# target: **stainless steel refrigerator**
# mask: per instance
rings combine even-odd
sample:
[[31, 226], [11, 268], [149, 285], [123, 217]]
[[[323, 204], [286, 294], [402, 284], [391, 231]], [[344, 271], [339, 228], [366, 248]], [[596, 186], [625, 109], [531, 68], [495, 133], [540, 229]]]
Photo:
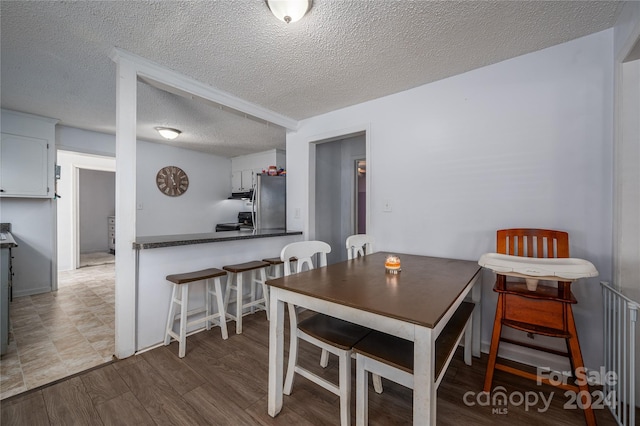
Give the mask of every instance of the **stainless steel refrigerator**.
[[263, 230], [286, 229], [286, 176], [271, 176], [264, 174], [258, 174], [255, 188], [253, 196], [253, 218], [254, 228], [258, 230]]

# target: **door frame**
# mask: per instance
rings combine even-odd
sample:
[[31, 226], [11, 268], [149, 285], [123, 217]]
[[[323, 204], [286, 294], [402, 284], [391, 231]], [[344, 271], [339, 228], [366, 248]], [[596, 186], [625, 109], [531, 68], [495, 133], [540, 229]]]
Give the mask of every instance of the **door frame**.
[[[353, 231], [352, 234], [357, 234], [359, 229], [359, 223], [358, 219], [359, 215], [359, 204], [358, 167], [359, 162], [364, 161], [366, 166], [368, 161], [366, 157], [362, 158], [359, 156], [353, 156], [352, 161], [354, 166], [353, 173], [353, 177], [354, 181], [352, 186], [353, 192], [352, 196], [354, 201], [352, 205], [352, 227]], [[368, 212], [367, 203], [368, 197], [366, 181], [367, 179], [367, 173], [365, 170], [365, 192], [366, 196], [365, 201], [365, 227], [368, 233], [367, 223], [366, 223], [369, 211]]]
[[[68, 229], [70, 234], [69, 243], [69, 250], [71, 253], [70, 266], [72, 270], [78, 269], [79, 262], [79, 169], [85, 169], [102, 171], [115, 172], [115, 158], [111, 156], [71, 150], [58, 147], [56, 151], [57, 164], [69, 167], [61, 170], [63, 179], [65, 172], [69, 174], [68, 181], [68, 189], [70, 193], [63, 192], [63, 198], [55, 204], [55, 220], [54, 224], [55, 242], [56, 240], [54, 255], [56, 265], [52, 272], [57, 278], [58, 272], [59, 256], [60, 256], [58, 244], [60, 239], [59, 236], [60, 230], [58, 222], [60, 203], [66, 199], [70, 199], [69, 213], [68, 213], [71, 223]], [[61, 161], [59, 157], [62, 152], [66, 156], [73, 156], [68, 160]], [[57, 182], [56, 189], [60, 190]], [[96, 162], [105, 164], [95, 164]]]
[[[351, 127], [341, 129], [337, 129], [312, 136], [307, 139], [309, 148], [308, 159], [308, 187], [306, 192], [308, 209], [307, 222], [305, 228], [310, 240], [316, 239], [316, 206], [315, 199], [316, 177], [316, 151], [317, 145], [324, 143], [348, 138], [360, 134], [365, 134], [365, 158], [367, 161], [368, 172], [366, 178], [366, 188], [367, 194], [371, 194], [372, 159], [371, 152], [371, 130], [369, 122]], [[371, 197], [367, 197], [366, 204], [366, 228], [368, 233], [372, 229], [371, 224]]]
[[73, 164], [72, 183], [73, 192], [72, 211], [72, 220], [73, 224], [72, 233], [73, 233], [71, 242], [73, 254], [72, 262], [72, 266], [74, 270], [79, 268], [80, 260], [80, 223], [79, 225], [80, 214], [79, 210], [80, 206], [80, 196], [79, 192], [80, 180], [80, 170], [91, 170], [98, 171], [113, 172], [115, 177], [115, 168], [96, 166], [90, 166]]

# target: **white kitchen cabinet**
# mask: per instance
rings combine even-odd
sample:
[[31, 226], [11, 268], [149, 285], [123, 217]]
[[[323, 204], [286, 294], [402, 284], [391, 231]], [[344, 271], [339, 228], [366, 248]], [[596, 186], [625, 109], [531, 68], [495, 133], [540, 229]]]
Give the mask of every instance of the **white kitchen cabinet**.
[[240, 170], [232, 171], [232, 192], [245, 192], [250, 190], [253, 186], [253, 170]]
[[269, 151], [246, 155], [232, 158], [232, 192], [245, 192], [250, 190], [256, 182], [256, 175], [267, 169], [271, 166], [286, 168], [285, 161], [286, 157], [284, 151], [274, 149]]
[[48, 184], [48, 177], [49, 167], [48, 160], [50, 147], [48, 141], [43, 139], [2, 133], [0, 145], [0, 192], [3, 196], [22, 197], [49, 197], [51, 189]]
[[53, 198], [55, 190], [54, 185], [55, 153], [55, 128], [56, 120], [9, 111], [2, 109], [2, 130], [0, 142], [0, 197]]

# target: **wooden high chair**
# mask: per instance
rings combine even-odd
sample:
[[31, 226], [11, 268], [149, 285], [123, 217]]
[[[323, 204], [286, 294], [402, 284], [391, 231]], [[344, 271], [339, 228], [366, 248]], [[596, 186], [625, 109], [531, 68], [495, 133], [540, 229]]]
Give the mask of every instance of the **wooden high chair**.
[[[571, 306], [578, 302], [570, 290], [571, 282], [558, 282], [558, 286], [538, 285], [535, 291], [528, 290], [524, 282], [510, 282], [505, 275], [497, 274], [494, 290], [499, 294], [483, 391], [490, 392], [495, 368], [503, 371], [533, 380], [540, 380], [535, 374], [496, 362], [500, 341], [554, 354], [569, 357], [574, 378], [579, 367], [584, 373], [584, 365]], [[568, 232], [540, 229], [518, 229], [497, 230], [497, 253], [519, 256], [543, 258], [569, 258]], [[509, 327], [529, 333], [565, 339], [567, 347], [567, 352], [560, 351], [501, 337], [502, 326]], [[590, 395], [588, 384], [582, 383], [579, 387], [569, 383], [558, 385], [562, 389], [580, 392], [583, 405], [587, 425], [596, 425], [595, 416], [586, 395]], [[543, 377], [542, 382], [552, 384]]]

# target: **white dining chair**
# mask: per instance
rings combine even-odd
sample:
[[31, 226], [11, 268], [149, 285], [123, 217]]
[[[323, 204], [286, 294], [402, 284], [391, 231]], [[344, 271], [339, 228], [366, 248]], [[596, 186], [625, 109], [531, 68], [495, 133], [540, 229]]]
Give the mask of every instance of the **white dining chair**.
[[373, 253], [373, 244], [375, 243], [375, 239], [371, 236], [364, 234], [358, 234], [347, 237], [346, 242], [347, 255], [349, 260], [362, 256]]
[[[346, 242], [347, 256], [349, 260], [370, 254], [374, 252], [374, 248], [375, 238], [369, 235], [363, 234], [357, 234], [347, 237]], [[382, 380], [380, 375], [376, 374], [372, 374], [372, 379], [375, 392], [379, 394], [383, 392]], [[328, 363], [328, 352], [323, 350], [321, 358], [321, 366], [326, 367]]]
[[[291, 334], [288, 367], [283, 390], [284, 394], [290, 395], [293, 387], [294, 375], [297, 373], [340, 397], [340, 417], [342, 426], [349, 425], [351, 416], [350, 402], [351, 388], [351, 365], [352, 347], [369, 333], [371, 329], [323, 314], [317, 314], [298, 322], [296, 307], [292, 304], [288, 304]], [[337, 356], [339, 360], [339, 381], [337, 385], [321, 377], [298, 364], [298, 347], [299, 339], [304, 340], [322, 349]], [[281, 258], [285, 264], [284, 270], [285, 276], [291, 275], [291, 258], [296, 257], [296, 274], [306, 269], [314, 269], [313, 257], [318, 256], [318, 266], [323, 267], [327, 265], [326, 255], [331, 252], [331, 248], [327, 243], [319, 241], [304, 241], [290, 244], [284, 247], [281, 253]]]

